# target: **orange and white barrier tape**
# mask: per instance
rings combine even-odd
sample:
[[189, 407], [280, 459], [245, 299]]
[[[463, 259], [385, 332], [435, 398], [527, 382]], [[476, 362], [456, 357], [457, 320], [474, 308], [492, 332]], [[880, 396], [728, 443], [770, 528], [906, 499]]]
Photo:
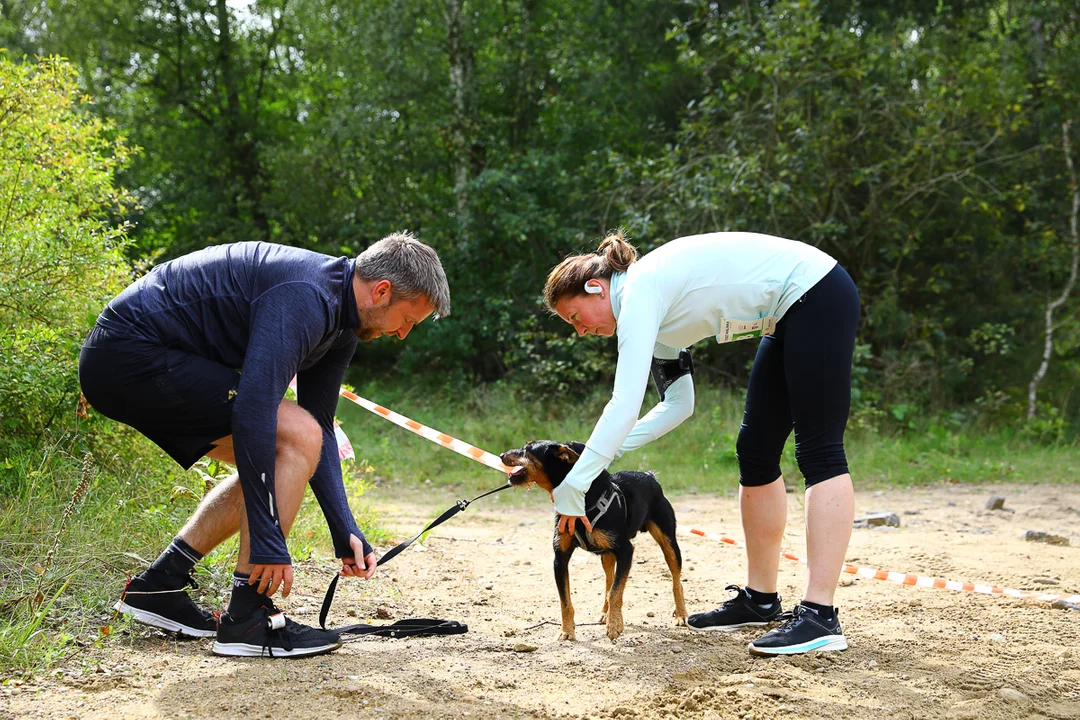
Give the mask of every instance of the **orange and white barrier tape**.
[[[901, 585], [973, 592], [982, 594], [999, 595], [1050, 603], [1061, 601], [1072, 604], [1080, 604], [1080, 595], [1066, 595], [1044, 594], [991, 585], [956, 581], [907, 573], [893, 572], [845, 564], [841, 570], [845, 573]], [[744, 542], [692, 528], [685, 532], [716, 541], [740, 547], [745, 547]], [[780, 557], [805, 564], [805, 559], [789, 553], [782, 552]]]
[[340, 395], [356, 404], [385, 419], [416, 434], [464, 456], [472, 459], [493, 469], [509, 474], [512, 469], [502, 463], [497, 456], [417, 422], [359, 396], [341, 387]]

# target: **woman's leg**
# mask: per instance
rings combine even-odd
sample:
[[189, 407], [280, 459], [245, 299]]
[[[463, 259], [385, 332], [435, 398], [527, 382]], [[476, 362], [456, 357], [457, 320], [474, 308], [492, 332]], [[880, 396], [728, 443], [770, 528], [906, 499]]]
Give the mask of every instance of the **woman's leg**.
[[784, 372], [783, 341], [774, 337], [765, 337], [760, 343], [750, 375], [743, 421], [737, 442], [737, 452], [740, 470], [740, 510], [747, 551], [747, 587], [762, 593], [775, 593], [776, 589], [779, 555], [785, 527], [787, 510], [786, 491], [779, 465], [784, 445], [792, 429], [788, 392]]
[[851, 364], [859, 315], [859, 300], [857, 290], [846, 272], [838, 266], [808, 293], [797, 313], [788, 319], [785, 340], [785, 370], [796, 437], [796, 458], [806, 479], [806, 519], [808, 574], [804, 600], [821, 605], [832, 605], [837, 581], [843, 565], [854, 519], [854, 496], [843, 441], [850, 406]]

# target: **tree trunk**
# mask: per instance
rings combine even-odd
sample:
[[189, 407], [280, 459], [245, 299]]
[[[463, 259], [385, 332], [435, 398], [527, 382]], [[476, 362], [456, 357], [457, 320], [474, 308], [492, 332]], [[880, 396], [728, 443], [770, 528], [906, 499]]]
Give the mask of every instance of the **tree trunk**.
[[464, 0], [445, 0], [444, 13], [447, 25], [447, 51], [451, 84], [454, 94], [454, 116], [451, 123], [454, 172], [454, 189], [460, 241], [466, 238], [469, 222], [469, 207], [468, 188], [470, 163], [467, 134], [471, 112], [470, 86], [473, 66], [472, 56], [464, 38], [465, 30]]
[[1080, 214], [1080, 188], [1077, 181], [1077, 176], [1071, 155], [1071, 146], [1069, 136], [1071, 121], [1067, 120], [1062, 123], [1063, 149], [1069, 174], [1072, 191], [1072, 205], [1070, 223], [1070, 229], [1072, 249], [1072, 259], [1070, 275], [1060, 296], [1047, 304], [1045, 312], [1045, 335], [1042, 361], [1029, 386], [1029, 396], [1028, 419], [1034, 418], [1037, 412], [1036, 399], [1038, 386], [1047, 373], [1053, 350], [1053, 335], [1056, 328], [1053, 320], [1055, 311], [1066, 303], [1076, 285], [1080, 263], [1080, 230], [1078, 230], [1078, 214]]
[[261, 166], [254, 130], [248, 127], [241, 105], [239, 87], [232, 51], [230, 21], [226, 0], [218, 0], [216, 4], [216, 14], [218, 22], [218, 60], [225, 98], [225, 105], [223, 109], [226, 147], [229, 157], [229, 170], [234, 182], [230, 209], [235, 220], [241, 220], [247, 213], [262, 239], [269, 238], [269, 222], [262, 205], [262, 189]]

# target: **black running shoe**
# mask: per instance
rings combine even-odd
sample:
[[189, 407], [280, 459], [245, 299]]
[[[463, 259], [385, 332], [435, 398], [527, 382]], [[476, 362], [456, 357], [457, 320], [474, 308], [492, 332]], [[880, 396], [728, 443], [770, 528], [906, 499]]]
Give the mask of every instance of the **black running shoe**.
[[216, 639], [213, 645], [213, 652], [218, 655], [242, 657], [300, 657], [328, 653], [342, 646], [339, 634], [332, 631], [325, 631], [297, 623], [285, 617], [283, 613], [271, 605], [261, 607], [245, 620], [236, 621], [227, 612], [221, 616]]
[[707, 612], [690, 615], [687, 619], [687, 626], [695, 630], [712, 631], [733, 631], [745, 627], [765, 625], [777, 619], [781, 613], [781, 604], [779, 600], [767, 606], [760, 606], [752, 600], [745, 588], [735, 585], [728, 585], [725, 589], [736, 593], [735, 597], [725, 601], [721, 607]]
[[128, 580], [120, 600], [113, 606], [116, 611], [132, 616], [136, 621], [167, 631], [176, 633], [181, 637], [215, 637], [217, 632], [217, 620], [215, 615], [195, 604], [185, 591], [186, 586], [198, 587], [192, 576], [178, 577], [154, 570], [149, 569]]
[[838, 613], [834, 612], [834, 618], [827, 620], [800, 603], [796, 605], [793, 611], [782, 616], [783, 624], [750, 643], [747, 648], [751, 654], [761, 656], [797, 654], [815, 651], [839, 651], [847, 649], [847, 643], [838, 620]]

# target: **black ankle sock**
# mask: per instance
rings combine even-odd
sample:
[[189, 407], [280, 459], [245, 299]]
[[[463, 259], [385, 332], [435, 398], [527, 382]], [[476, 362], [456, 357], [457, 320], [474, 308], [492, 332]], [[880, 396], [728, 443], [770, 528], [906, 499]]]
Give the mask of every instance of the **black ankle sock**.
[[179, 537], [175, 537], [169, 545], [151, 565], [150, 569], [160, 573], [164, 573], [179, 578], [186, 578], [192, 571], [196, 563], [204, 556]]
[[257, 586], [247, 584], [250, 578], [249, 574], [233, 572], [233, 586], [231, 598], [226, 612], [235, 620], [243, 620], [251, 616], [256, 610], [265, 605], [269, 606], [273, 604], [268, 596], [258, 592]]
[[747, 586], [745, 589], [753, 602], [761, 606], [767, 606], [780, 601], [779, 600], [778, 592], [766, 593], [757, 591]]
[[814, 612], [825, 620], [832, 620], [835, 616], [835, 608], [831, 605], [823, 605], [803, 600], [799, 603]]

